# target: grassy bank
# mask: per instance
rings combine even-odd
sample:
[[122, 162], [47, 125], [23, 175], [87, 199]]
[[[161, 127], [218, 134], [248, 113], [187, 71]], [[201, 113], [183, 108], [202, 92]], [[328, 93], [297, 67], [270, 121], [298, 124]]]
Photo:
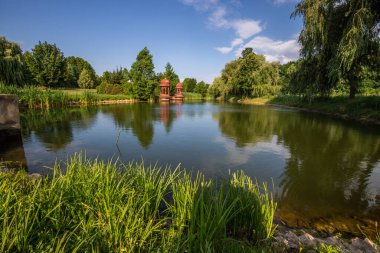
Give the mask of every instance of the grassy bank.
[[265, 185], [260, 186], [242, 173], [232, 173], [229, 179], [217, 184], [210, 180], [205, 180], [201, 174], [194, 175], [178, 170], [171, 170], [147, 167], [137, 164], [124, 164], [85, 159], [80, 154], [68, 159], [64, 173], [59, 165], [55, 165], [53, 177], [32, 179], [22, 172], [16, 174], [0, 172], [0, 252], [164, 252], [254, 252], [265, 249], [266, 244], [273, 234], [274, 230], [272, 223], [276, 205], [268, 193]]
[[327, 98], [316, 98], [310, 101], [297, 96], [275, 96], [277, 97], [246, 99], [240, 101], [241, 103], [254, 104], [271, 104], [295, 107], [330, 115], [336, 117], [355, 120], [364, 122], [380, 124], [380, 96], [358, 96], [354, 99], [349, 99], [348, 97], [338, 96]]
[[64, 106], [76, 104], [95, 104], [105, 101], [127, 100], [131, 97], [124, 95], [118, 95], [98, 94], [91, 90], [53, 90], [49, 89], [43, 90], [33, 86], [27, 86], [22, 88], [18, 88], [14, 86], [6, 86], [0, 83], [0, 93], [7, 94], [14, 94], [19, 96], [19, 102], [20, 106], [30, 108], [44, 108]]
[[185, 95], [184, 99], [185, 101], [200, 100], [210, 100], [213, 98], [209, 96], [203, 97], [202, 96], [200, 93], [186, 92], [184, 92], [184, 97]]

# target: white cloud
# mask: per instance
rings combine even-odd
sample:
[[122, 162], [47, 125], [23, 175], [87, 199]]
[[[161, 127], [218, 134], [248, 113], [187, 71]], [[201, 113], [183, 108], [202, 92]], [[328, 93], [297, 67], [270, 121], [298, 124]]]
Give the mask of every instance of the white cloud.
[[240, 56], [241, 51], [245, 48], [250, 47], [256, 52], [263, 54], [266, 58], [267, 61], [278, 61], [282, 63], [285, 63], [299, 58], [299, 54], [300, 46], [296, 39], [291, 39], [286, 41], [278, 40], [273, 40], [270, 38], [262, 36], [257, 36], [241, 47], [236, 51], [236, 56]]
[[287, 3], [294, 3], [298, 1], [299, 0], [273, 0], [274, 4], [277, 5], [281, 5]]
[[221, 53], [223, 54], [227, 54], [231, 52], [235, 47], [241, 45], [244, 41], [244, 40], [240, 38], [238, 38], [234, 39], [231, 43], [231, 46], [229, 47], [216, 47], [215, 49]]
[[223, 54], [227, 54], [231, 52], [233, 49], [233, 47], [219, 47], [215, 48], [216, 50]]
[[236, 33], [239, 37], [239, 38], [246, 39], [262, 31], [262, 25], [261, 27], [260, 21], [258, 21], [250, 19], [241, 19], [239, 20], [234, 20], [231, 22], [231, 26], [234, 28]]
[[234, 39], [231, 43], [231, 47], [233, 47], [241, 45], [244, 41], [244, 40], [240, 38], [238, 38]]
[[209, 17], [208, 19], [211, 26], [218, 28], [229, 29], [233, 29], [238, 37], [238, 38], [242, 39], [246, 39], [262, 31], [261, 22], [257, 20], [251, 19], [231, 19], [227, 17], [228, 13], [227, 7], [218, 0], [179, 0], [183, 3], [190, 6], [199, 11], [204, 11], [209, 13]]
[[229, 23], [225, 18], [227, 11], [225, 6], [219, 6], [215, 8], [215, 9], [211, 14], [209, 18], [209, 20], [210, 24], [218, 28], [227, 28], [229, 27]]

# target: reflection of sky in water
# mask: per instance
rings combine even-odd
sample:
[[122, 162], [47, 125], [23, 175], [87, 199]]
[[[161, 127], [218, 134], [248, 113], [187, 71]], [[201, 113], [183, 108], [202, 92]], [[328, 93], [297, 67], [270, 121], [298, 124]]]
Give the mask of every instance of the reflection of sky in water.
[[290, 155], [286, 147], [278, 143], [278, 139], [276, 135], [273, 135], [271, 140], [264, 142], [260, 141], [254, 144], [249, 144], [243, 147], [237, 147], [233, 139], [220, 136], [217, 137], [215, 141], [218, 144], [223, 145], [227, 152], [227, 156], [225, 158], [225, 162], [229, 164], [229, 168], [239, 169], [243, 169], [248, 175], [261, 181], [269, 182], [273, 182], [277, 190], [278, 189], [279, 183], [279, 179], [285, 165], [286, 159], [290, 158]]
[[373, 171], [370, 175], [368, 181], [368, 186], [367, 190], [369, 194], [372, 201], [371, 200], [371, 205], [375, 204], [374, 202], [376, 198], [376, 196], [380, 197], [380, 162], [378, 162], [375, 167]]
[[28, 112], [23, 113], [23, 137], [25, 154], [30, 172], [44, 172], [44, 166], [52, 167], [56, 159], [62, 162], [71, 154], [85, 150], [87, 157], [97, 157], [107, 159], [120, 157], [124, 162], [144, 160], [147, 164], [170, 165], [174, 167], [181, 163], [181, 167], [190, 170], [200, 170], [208, 177], [225, 177], [229, 169], [233, 171], [242, 169], [250, 176], [260, 181], [273, 182], [278, 197], [286, 189], [289, 193], [286, 201], [298, 204], [313, 200], [316, 196], [323, 205], [336, 205], [343, 212], [346, 207], [357, 200], [350, 200], [352, 194], [368, 199], [370, 205], [377, 205], [372, 199], [380, 195], [380, 133], [378, 129], [326, 118], [318, 115], [284, 109], [255, 106], [225, 104], [221, 105], [210, 104], [154, 105], [141, 103], [129, 105], [112, 105], [64, 110], [53, 110], [48, 114], [32, 115]]

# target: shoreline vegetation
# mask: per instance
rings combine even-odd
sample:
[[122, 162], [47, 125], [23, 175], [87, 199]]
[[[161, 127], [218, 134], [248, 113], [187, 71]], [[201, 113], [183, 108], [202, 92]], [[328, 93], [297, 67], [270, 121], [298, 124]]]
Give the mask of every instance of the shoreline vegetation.
[[[35, 109], [58, 107], [81, 105], [108, 104], [131, 103], [141, 101], [137, 99], [134, 99], [130, 96], [122, 94], [99, 94], [93, 89], [48, 89], [41, 87], [31, 86], [27, 86], [20, 88], [13, 86], [7, 86], [0, 83], [0, 94], [13, 94], [18, 96], [19, 100], [19, 106], [24, 108]], [[196, 93], [187, 93], [184, 101], [200, 101], [210, 99], [201, 96], [203, 95]]]
[[235, 100], [239, 103], [243, 104], [266, 105], [285, 107], [292, 108], [324, 115], [331, 117], [355, 121], [366, 124], [371, 124], [380, 125], [380, 96], [358, 96], [352, 99], [343, 96], [339, 96], [324, 98], [314, 98], [312, 101], [306, 100], [298, 96], [282, 95], [272, 97], [250, 98]]
[[[353, 99], [343, 96], [338, 96], [322, 98], [317, 97], [312, 100], [308, 100], [300, 96], [292, 95], [276, 95], [278, 96], [251, 98], [237, 98], [233, 97], [227, 100], [229, 102], [235, 102], [243, 104], [266, 105], [286, 107], [320, 114], [336, 118], [355, 121], [366, 124], [373, 124], [380, 125], [380, 96], [358, 96]], [[97, 93], [95, 89], [48, 89], [41, 87], [31, 86], [27, 86], [20, 88], [13, 86], [7, 86], [0, 83], [0, 93], [9, 94], [16, 94], [19, 98], [19, 106], [23, 108], [35, 109], [84, 105], [109, 104], [132, 103], [141, 101], [130, 97], [130, 96], [121, 94], [117, 95]], [[214, 99], [208, 96], [204, 97], [198, 93], [186, 93], [184, 101], [209, 101]], [[222, 99], [218, 98], [214, 101], [222, 101]]]
[[308, 229], [290, 228], [275, 220], [276, 203], [266, 184], [260, 184], [241, 172], [229, 173], [228, 177], [218, 181], [207, 179], [201, 173], [193, 174], [181, 168], [145, 166], [141, 163], [131, 163], [125, 164], [120, 161], [89, 159], [80, 153], [69, 157], [65, 163], [56, 163], [50, 175], [28, 174], [24, 171], [7, 170], [3, 168], [0, 172], [0, 252], [7, 252], [310, 252], [377, 252], [380, 241], [380, 230], [372, 241], [364, 235], [363, 238], [343, 238], [338, 235], [321, 236], [318, 232]]
[[46, 89], [33, 86], [26, 86], [22, 88], [18, 88], [14, 86], [7, 86], [0, 83], [0, 93], [9, 94], [13, 94], [18, 96], [19, 106], [24, 108], [35, 109], [57, 107], [61, 107], [75, 105], [100, 104], [103, 103], [129, 103], [135, 101], [130, 96], [124, 95], [118, 95], [98, 94], [91, 90], [83, 90], [79, 92], [73, 92], [73, 90], [68, 91], [55, 89]]
[[254, 252], [266, 250], [275, 230], [273, 222], [276, 205], [265, 184], [254, 182], [242, 172], [231, 173], [228, 179], [220, 181], [206, 180], [201, 173], [191, 174], [179, 168], [172, 169], [168, 168], [146, 167], [142, 164], [124, 164], [118, 161], [89, 160], [79, 153], [67, 159], [65, 166], [55, 165], [51, 176], [28, 177], [25, 172], [0, 172], [0, 227], [0, 252], [141, 252]]

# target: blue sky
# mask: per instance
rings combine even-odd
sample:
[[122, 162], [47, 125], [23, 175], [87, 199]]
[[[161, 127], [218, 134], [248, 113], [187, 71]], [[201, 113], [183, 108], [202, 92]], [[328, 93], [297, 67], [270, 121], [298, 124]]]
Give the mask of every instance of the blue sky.
[[119, 66], [130, 68], [140, 50], [147, 46], [153, 55], [156, 72], [162, 72], [166, 63], [170, 62], [182, 80], [186, 77], [193, 77], [210, 82], [218, 75], [226, 63], [236, 58], [244, 47], [252, 47], [255, 52], [265, 54], [268, 61], [279, 61], [283, 63], [297, 58], [299, 48], [297, 38], [302, 26], [302, 19], [290, 19], [290, 15], [294, 8], [297, 0], [128, 0], [27, 0], [0, 0], [0, 34], [9, 40], [18, 42], [24, 51], [30, 50], [39, 40], [54, 43], [64, 52], [65, 56], [79, 56], [90, 62], [100, 76], [105, 70], [111, 70]]

